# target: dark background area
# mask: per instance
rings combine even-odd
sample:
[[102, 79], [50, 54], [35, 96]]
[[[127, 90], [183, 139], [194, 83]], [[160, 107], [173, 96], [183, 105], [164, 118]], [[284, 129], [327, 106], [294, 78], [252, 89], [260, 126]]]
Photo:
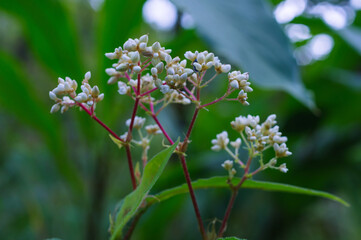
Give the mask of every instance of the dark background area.
[[[229, 124], [236, 116], [249, 114], [258, 115], [263, 119], [275, 112], [281, 131], [289, 138], [288, 147], [294, 154], [285, 161], [289, 169], [287, 174], [270, 170], [260, 173], [255, 179], [286, 183], [330, 192], [343, 198], [352, 205], [348, 208], [329, 200], [306, 196], [250, 190], [241, 190], [232, 213], [226, 235], [253, 239], [313, 239], [347, 239], [356, 240], [361, 238], [361, 110], [361, 22], [361, 1], [313, 1], [299, 0], [277, 1], [246, 0], [220, 1], [174, 1], [174, 5], [168, 1], [82, 0], [0, 0], [0, 239], [106, 239], [109, 217], [117, 202], [130, 192], [131, 188], [124, 149], [119, 151], [109, 139], [108, 134], [84, 113], [72, 110], [62, 115], [49, 113], [52, 103], [47, 94], [56, 86], [58, 77], [68, 76], [80, 82], [86, 70], [92, 72], [92, 83], [98, 85], [106, 98], [97, 106], [97, 115], [121, 135], [126, 129], [124, 123], [130, 116], [133, 103], [126, 97], [117, 95], [117, 88], [106, 84], [107, 77], [104, 70], [112, 64], [103, 54], [123, 44], [129, 37], [136, 38], [149, 32], [150, 43], [158, 41], [167, 48], [173, 49], [172, 56], [182, 56], [188, 50], [209, 50], [243, 71], [249, 71], [254, 92], [249, 94], [250, 107], [230, 102], [223, 102], [201, 113], [195, 127], [188, 153], [188, 162], [192, 179], [226, 174], [220, 165], [227, 158], [226, 154], [210, 152], [211, 140], [223, 130], [228, 130], [232, 138], [236, 137]], [[153, 206], [141, 219], [132, 239], [200, 239], [189, 195], [183, 195]], [[213, 220], [222, 218], [230, 195], [227, 190], [197, 190], [200, 208], [206, 224], [210, 227]], [[159, 117], [172, 136], [183, 135], [194, 107], [175, 105]], [[173, 157], [151, 193], [184, 183], [184, 178], [178, 160]], [[219, 78], [206, 92], [209, 100], [221, 95], [226, 87], [224, 79]], [[222, 44], [223, 39], [229, 39], [238, 47], [233, 50]], [[151, 155], [161, 148], [161, 137], [152, 146]], [[265, 24], [268, 16], [276, 31], [271, 31]], [[216, 10], [229, 14], [231, 19], [219, 17]], [[233, 30], [219, 34], [219, 25]], [[300, 89], [312, 91], [313, 101], [306, 91]], [[285, 66], [281, 63], [289, 58]]]

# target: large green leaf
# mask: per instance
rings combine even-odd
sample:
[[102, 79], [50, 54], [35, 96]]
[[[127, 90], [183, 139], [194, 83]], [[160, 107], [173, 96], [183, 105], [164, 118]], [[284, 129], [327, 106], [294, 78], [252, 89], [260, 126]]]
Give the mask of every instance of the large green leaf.
[[164, 169], [171, 155], [179, 143], [179, 139], [178, 141], [168, 148], [162, 151], [152, 158], [147, 164], [144, 169], [143, 176], [141, 182], [135, 190], [125, 197], [118, 213], [117, 214], [113, 233], [112, 231], [111, 239], [117, 239], [121, 237], [122, 231], [124, 227], [127, 223], [134, 215], [148, 193], [154, 185], [160, 176]]
[[349, 27], [343, 29], [338, 31], [338, 34], [352, 47], [361, 55], [361, 29], [356, 27], [349, 26]]
[[70, 19], [66, 10], [61, 2], [56, 0], [38, 0], [34, 1], [22, 0], [16, 0], [6, 1], [0, 1], [0, 10], [4, 10], [18, 19], [22, 26], [30, 46], [33, 51], [34, 55], [39, 58], [45, 67], [58, 76], [70, 76], [74, 78], [80, 77], [83, 71], [80, 56], [79, 45], [76, 38], [75, 26]]
[[13, 58], [0, 51], [0, 85], [2, 86], [0, 89], [0, 106], [15, 116], [21, 121], [37, 129], [44, 137], [48, 144], [47, 145], [54, 154], [56, 164], [60, 172], [68, 181], [75, 191], [80, 192], [83, 190], [81, 180], [74, 167], [67, 157], [65, 156], [64, 145], [62, 141], [61, 130], [57, 121], [49, 114], [50, 106], [46, 106], [38, 99], [36, 90], [33, 88], [32, 83], [34, 80], [29, 78], [25, 73], [21, 65]]
[[270, 7], [262, 0], [229, 0], [225, 1], [219, 0], [172, 0], [180, 9], [192, 15], [198, 30], [214, 49], [216, 52], [225, 57], [234, 64], [246, 71], [250, 72], [251, 80], [255, 82], [259, 86], [270, 89], [280, 89], [285, 90], [311, 109], [315, 108], [314, 102], [310, 93], [306, 90], [301, 81], [298, 67], [292, 53], [290, 43], [278, 24], [274, 19]]
[[[299, 194], [310, 195], [327, 198], [338, 202], [346, 206], [350, 206], [347, 202], [336, 196], [326, 192], [304, 188], [286, 184], [269, 182], [261, 181], [247, 180], [243, 183], [242, 188], [258, 189], [261, 190], [282, 192], [286, 192]], [[206, 179], [200, 179], [192, 182], [193, 189], [223, 188], [229, 188], [227, 181], [228, 177], [214, 177]], [[149, 205], [166, 200], [176, 195], [183, 194], [188, 192], [188, 188], [186, 184], [184, 184], [177, 187], [166, 190], [156, 195], [152, 198], [147, 199]], [[235, 178], [231, 181], [235, 186], [240, 180], [240, 178]]]

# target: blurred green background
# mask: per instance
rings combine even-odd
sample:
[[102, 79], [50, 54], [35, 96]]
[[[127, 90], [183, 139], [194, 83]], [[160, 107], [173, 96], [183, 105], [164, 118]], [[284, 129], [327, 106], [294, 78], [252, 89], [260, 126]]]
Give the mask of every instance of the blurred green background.
[[[328, 200], [312, 197], [247, 190], [241, 190], [230, 219], [227, 235], [255, 239], [361, 239], [361, 110], [361, 1], [267, 0], [175, 0], [171, 2], [164, 0], [133, 1], [117, 0], [0, 0], [0, 239], [44, 239], [54, 237], [64, 239], [107, 239], [108, 214], [113, 211], [117, 202], [131, 190], [124, 150], [119, 151], [100, 127], [81, 111], [70, 111], [62, 115], [49, 113], [52, 104], [47, 93], [57, 85], [57, 77], [67, 76], [80, 81], [87, 70], [92, 72], [92, 83], [98, 84], [106, 99], [97, 106], [97, 115], [120, 134], [127, 130], [123, 122], [130, 117], [132, 102], [116, 93], [116, 86], [107, 86], [104, 69], [112, 64], [103, 54], [123, 44], [128, 37], [136, 38], [149, 32], [150, 42], [159, 41], [168, 48], [173, 49], [172, 56], [182, 56], [186, 50], [209, 50], [242, 71], [249, 71], [254, 92], [249, 95], [249, 108], [230, 102], [221, 103], [201, 113], [192, 136], [188, 162], [193, 179], [225, 174], [220, 165], [228, 155], [210, 152], [210, 141], [219, 132], [230, 129], [229, 122], [239, 115], [254, 114], [263, 118], [276, 112], [281, 130], [289, 139], [288, 145], [293, 154], [286, 162], [290, 171], [286, 174], [269, 170], [255, 177], [327, 191], [342, 197], [352, 205], [349, 209]], [[187, 195], [174, 198], [150, 209], [141, 219], [132, 239], [200, 239], [190, 199]], [[222, 218], [230, 193], [222, 190], [201, 190], [197, 194], [206, 225], [210, 227], [213, 220]], [[173, 137], [183, 136], [194, 107], [174, 106], [159, 117]], [[184, 177], [177, 159], [172, 158], [152, 193], [184, 182]], [[224, 79], [219, 78], [204, 94], [209, 101], [223, 93]], [[151, 150], [151, 155], [161, 148], [160, 137]]]

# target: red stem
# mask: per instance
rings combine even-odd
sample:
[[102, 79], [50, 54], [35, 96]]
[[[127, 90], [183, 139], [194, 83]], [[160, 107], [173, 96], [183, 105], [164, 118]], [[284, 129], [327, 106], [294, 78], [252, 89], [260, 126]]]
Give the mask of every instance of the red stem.
[[233, 190], [232, 193], [231, 198], [229, 202], [226, 210], [225, 215], [223, 219], [222, 224], [219, 231], [218, 236], [218, 237], [222, 237], [224, 232], [226, 229], [226, 225], [230, 215], [235, 200], [238, 192], [237, 190]]
[[152, 117], [157, 124], [160, 129], [164, 135], [170, 143], [171, 144], [172, 144], [173, 146], [174, 142], [167, 133], [159, 121], [157, 117], [154, 113], [152, 113]]
[[84, 111], [96, 121], [104, 128], [114, 137], [118, 140], [122, 142], [124, 142], [124, 140], [123, 140], [114, 132], [105, 124], [99, 119], [94, 115], [81, 103], [77, 103], [77, 105], [81, 107]]
[[197, 219], [201, 234], [203, 239], [207, 239], [206, 231], [205, 231], [202, 219], [200, 213], [199, 209], [194, 192], [193, 188], [191, 184], [191, 179], [189, 173], [184, 155], [179, 155], [184, 174], [188, 187], [191, 198], [194, 208]]
[[131, 152], [130, 149], [130, 145], [128, 144], [127, 143], [125, 147], [126, 151], [127, 157], [129, 168], [130, 173], [131, 177], [132, 184], [133, 188], [133, 190], [135, 190], [137, 186], [136, 184], [136, 180], [135, 176], [134, 171], [132, 160]]
[[248, 174], [250, 166], [252, 160], [252, 156], [250, 156], [246, 164], [245, 171], [243, 176], [241, 180], [237, 185], [236, 187], [232, 188], [232, 195], [226, 210], [220, 229], [218, 233], [218, 237], [222, 237], [226, 229], [227, 222], [229, 218], [232, 208], [234, 204], [235, 199], [237, 195], [238, 191], [242, 185], [248, 177]]

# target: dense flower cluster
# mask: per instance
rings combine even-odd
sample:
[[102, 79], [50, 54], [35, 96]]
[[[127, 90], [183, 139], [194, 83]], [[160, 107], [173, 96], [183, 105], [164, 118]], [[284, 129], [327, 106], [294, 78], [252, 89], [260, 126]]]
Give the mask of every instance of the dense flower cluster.
[[78, 85], [76, 81], [66, 77], [65, 80], [61, 78], [58, 78], [58, 86], [49, 92], [49, 97], [57, 103], [52, 106], [50, 113], [54, 113], [60, 110], [62, 114], [63, 113], [72, 107], [80, 103], [84, 103], [84, 107], [94, 110], [97, 102], [101, 101], [104, 97], [103, 93], [101, 94], [97, 86], [91, 87], [89, 84], [89, 80], [91, 77], [91, 73], [87, 72], [84, 77], [81, 87], [82, 92], [78, 94], [76, 92]]
[[[281, 132], [279, 132], [279, 126], [276, 125], [276, 115], [272, 113], [261, 125], [259, 116], [254, 116], [248, 115], [247, 117], [241, 116], [237, 117], [234, 121], [231, 122], [231, 127], [240, 134], [249, 152], [251, 158], [258, 156], [261, 156], [261, 165], [262, 169], [271, 168], [277, 169], [283, 172], [287, 172], [288, 170], [285, 163], [277, 167], [275, 166], [278, 158], [286, 157], [292, 154], [288, 149], [286, 145], [287, 137], [283, 136]], [[222, 133], [216, 135], [217, 138], [212, 140], [213, 146], [210, 148], [215, 151], [225, 150], [233, 157], [236, 162], [240, 163], [241, 167], [245, 167], [243, 163], [238, 157], [238, 151], [242, 142], [240, 138], [237, 138], [234, 142], [230, 142], [227, 131], [223, 131]], [[267, 164], [263, 164], [262, 152], [272, 147], [276, 155]], [[229, 170], [230, 160], [228, 160], [221, 165], [227, 170]], [[234, 154], [228, 147], [229, 141], [231, 145], [235, 150]]]

